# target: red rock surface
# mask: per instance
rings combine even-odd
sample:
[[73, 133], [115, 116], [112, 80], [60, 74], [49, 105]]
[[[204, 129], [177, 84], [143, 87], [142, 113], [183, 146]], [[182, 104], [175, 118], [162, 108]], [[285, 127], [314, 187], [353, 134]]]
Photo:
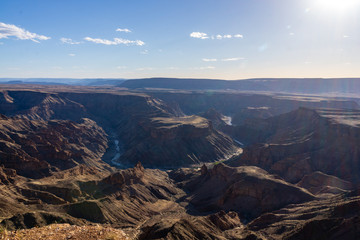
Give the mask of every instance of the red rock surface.
[[1, 164], [8, 168], [16, 170], [17, 174], [24, 176], [36, 178], [49, 175], [53, 172], [66, 169], [71, 168], [83, 163], [93, 167], [103, 168], [106, 164], [99, 161], [107, 146], [107, 140], [105, 132], [93, 121], [89, 119], [83, 119], [82, 123], [78, 123], [62, 120], [53, 120], [49, 121], [39, 120], [30, 120], [13, 117], [12, 118], [2, 117], [0, 120], [0, 154]]

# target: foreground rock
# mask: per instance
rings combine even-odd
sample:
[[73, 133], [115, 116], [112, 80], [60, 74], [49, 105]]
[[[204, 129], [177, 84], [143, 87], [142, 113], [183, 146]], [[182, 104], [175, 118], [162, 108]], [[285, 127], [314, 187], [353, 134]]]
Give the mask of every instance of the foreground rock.
[[40, 239], [57, 240], [69, 239], [80, 240], [110, 240], [108, 239], [117, 240], [125, 240], [130, 239], [126, 235], [122, 230], [116, 229], [109, 227], [105, 227], [98, 225], [78, 226], [66, 224], [54, 224], [43, 227], [24, 230], [8, 231], [4, 230], [0, 235], [4, 239], [19, 239], [36, 240]]
[[[146, 169], [139, 163], [134, 168], [118, 171], [104, 177], [99, 171], [85, 167], [63, 171], [46, 178], [25, 182], [20, 178], [13, 183], [2, 185], [0, 197], [7, 211], [2, 209], [1, 215], [4, 219], [1, 223], [2, 227], [9, 230], [31, 228], [30, 234], [37, 234], [37, 226], [44, 226], [54, 223], [66, 223], [79, 225], [91, 240], [93, 236], [106, 237], [96, 231], [86, 230], [95, 223], [122, 229], [130, 239], [305, 239], [311, 233], [319, 239], [324, 235], [329, 238], [337, 236], [346, 236], [345, 240], [358, 232], [350, 226], [357, 226], [357, 217], [360, 204], [357, 192], [348, 193], [332, 198], [315, 199], [313, 195], [301, 188], [286, 182], [256, 167], [229, 167], [223, 164], [218, 164], [212, 169], [204, 166], [200, 169], [180, 169], [168, 172], [158, 170]], [[76, 238], [76, 230], [70, 230]], [[105, 228], [101, 233], [108, 233]]]

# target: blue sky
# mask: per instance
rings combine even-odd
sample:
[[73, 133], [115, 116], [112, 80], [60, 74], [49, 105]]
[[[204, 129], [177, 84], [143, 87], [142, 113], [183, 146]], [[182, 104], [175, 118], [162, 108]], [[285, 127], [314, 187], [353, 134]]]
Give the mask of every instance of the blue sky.
[[112, 78], [171, 77], [238, 79], [266, 77], [360, 77], [360, 0], [180, 0], [134, 0], [128, 1], [114, 0], [0, 0], [0, 77], [7, 77]]

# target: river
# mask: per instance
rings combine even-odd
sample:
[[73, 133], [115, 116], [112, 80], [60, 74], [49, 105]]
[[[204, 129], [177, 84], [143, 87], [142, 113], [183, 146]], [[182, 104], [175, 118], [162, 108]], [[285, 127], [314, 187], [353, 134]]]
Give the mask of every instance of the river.
[[115, 166], [119, 168], [125, 168], [125, 166], [118, 161], [120, 158], [122, 154], [122, 150], [120, 145], [120, 141], [117, 139], [115, 139], [114, 142], [115, 146], [115, 150], [116, 150], [115, 154], [111, 160], [111, 163]]

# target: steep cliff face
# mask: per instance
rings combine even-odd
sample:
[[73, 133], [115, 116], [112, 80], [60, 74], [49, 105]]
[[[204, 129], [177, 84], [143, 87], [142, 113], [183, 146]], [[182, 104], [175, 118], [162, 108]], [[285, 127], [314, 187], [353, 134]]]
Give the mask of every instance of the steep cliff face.
[[236, 166], [243, 165], [254, 165], [281, 176], [286, 180], [295, 183], [299, 181], [306, 175], [316, 171], [320, 171], [326, 174], [333, 175], [356, 184], [360, 182], [358, 173], [360, 169], [359, 155], [360, 151], [359, 139], [360, 128], [353, 125], [345, 124], [343, 120], [337, 120], [328, 115], [323, 115], [321, 111], [301, 108], [295, 111], [268, 119], [258, 128], [266, 133], [262, 144], [258, 144], [250, 146], [244, 149], [243, 155], [233, 160], [232, 165]]
[[156, 118], [139, 122], [139, 126], [142, 131], [135, 132], [131, 142], [133, 143], [132, 147], [121, 156], [120, 161], [126, 162], [127, 161], [132, 164], [136, 161], [142, 161], [144, 166], [151, 167], [169, 168], [187, 166], [204, 162], [212, 162], [229, 157], [241, 150], [235, 146], [231, 138], [216, 130], [212, 126], [211, 122], [203, 118], [196, 116], [186, 116], [188, 117]]
[[41, 119], [43, 120], [58, 119], [74, 120], [75, 121], [87, 116], [86, 109], [80, 104], [70, 100], [65, 97], [61, 97], [56, 93], [51, 93], [36, 91], [13, 91], [4, 91], [0, 92], [0, 113], [4, 114], [8, 116], [16, 116], [30, 120]]
[[16, 170], [17, 174], [28, 177], [34, 177], [36, 178], [46, 176], [54, 172], [74, 167], [82, 163], [103, 169], [106, 164], [99, 161], [106, 149], [107, 145], [107, 140], [105, 132], [90, 119], [83, 119], [83, 123], [78, 123], [62, 120], [53, 120], [49, 121], [39, 120], [29, 120], [14, 117], [10, 118], [2, 116], [0, 120], [0, 127], [1, 131], [0, 138], [0, 163], [6, 167]]

